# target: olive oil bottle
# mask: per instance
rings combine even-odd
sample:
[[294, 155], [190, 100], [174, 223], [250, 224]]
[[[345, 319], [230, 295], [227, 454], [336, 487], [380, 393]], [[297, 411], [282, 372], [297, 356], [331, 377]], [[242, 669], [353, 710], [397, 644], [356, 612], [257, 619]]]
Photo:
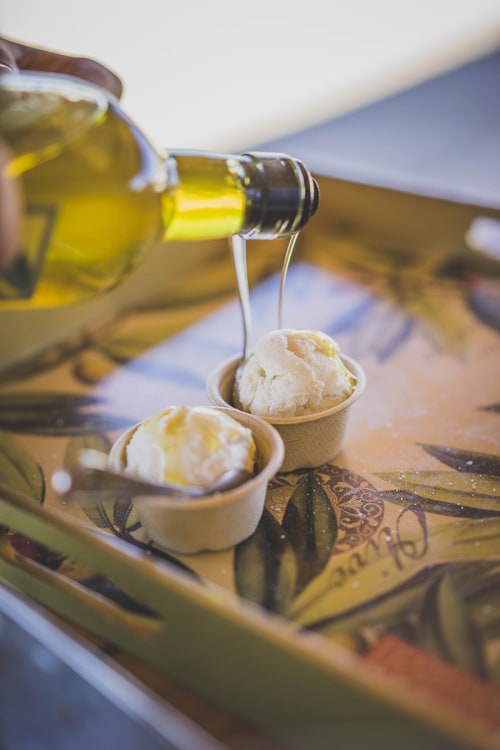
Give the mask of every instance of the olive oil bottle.
[[12, 153], [7, 176], [19, 181], [23, 203], [20, 248], [16, 261], [0, 280], [0, 308], [52, 307], [74, 303], [116, 286], [160, 240], [204, 240], [237, 235], [270, 239], [294, 234], [313, 216], [318, 204], [318, 186], [302, 162], [282, 154], [250, 153], [236, 156], [184, 151], [160, 153], [120, 108], [118, 102], [97, 87], [67, 76], [35, 73], [7, 73], [0, 76], [0, 136]]

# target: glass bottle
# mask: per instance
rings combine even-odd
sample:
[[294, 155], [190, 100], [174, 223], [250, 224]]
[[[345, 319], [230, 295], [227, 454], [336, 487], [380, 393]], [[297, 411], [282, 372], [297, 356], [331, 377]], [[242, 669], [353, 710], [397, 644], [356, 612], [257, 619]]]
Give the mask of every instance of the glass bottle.
[[278, 238], [298, 232], [315, 212], [319, 201], [318, 185], [300, 161], [282, 154], [248, 153], [237, 156], [185, 151], [160, 153], [126, 115], [113, 97], [92, 85], [67, 76], [35, 73], [7, 73], [0, 75], [0, 135], [13, 155], [7, 167], [8, 176], [19, 180], [24, 203], [21, 224], [21, 247], [15, 263], [0, 280], [0, 308], [49, 307], [73, 303], [116, 286], [160, 240], [203, 240], [240, 235], [247, 238]]

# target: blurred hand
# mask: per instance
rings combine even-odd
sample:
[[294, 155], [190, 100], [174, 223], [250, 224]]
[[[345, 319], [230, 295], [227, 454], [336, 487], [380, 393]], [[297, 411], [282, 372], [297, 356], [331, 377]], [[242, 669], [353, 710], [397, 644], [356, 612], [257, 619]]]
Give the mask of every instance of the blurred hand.
[[67, 55], [28, 46], [13, 41], [0, 38], [0, 69], [7, 71], [15, 71], [26, 70], [48, 72], [76, 76], [100, 86], [119, 98], [122, 93], [122, 83], [117, 75], [100, 63], [92, 59]]
[[[122, 83], [116, 74], [100, 63], [89, 58], [66, 55], [25, 45], [0, 37], [0, 72], [16, 72], [24, 70], [57, 73], [79, 77], [103, 88], [115, 96], [119, 98], [123, 91]], [[0, 140], [0, 273], [7, 269], [15, 255], [18, 247], [20, 214], [20, 197], [17, 183], [4, 174], [4, 169], [8, 161], [8, 147]]]

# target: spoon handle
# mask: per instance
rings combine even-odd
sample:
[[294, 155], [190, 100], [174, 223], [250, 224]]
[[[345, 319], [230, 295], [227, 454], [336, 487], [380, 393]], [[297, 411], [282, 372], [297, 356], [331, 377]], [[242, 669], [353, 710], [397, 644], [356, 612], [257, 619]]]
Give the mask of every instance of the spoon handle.
[[53, 486], [59, 494], [67, 499], [72, 499], [81, 504], [88, 504], [93, 502], [91, 496], [95, 493], [115, 497], [120, 496], [137, 500], [153, 496], [161, 496], [182, 499], [197, 498], [230, 489], [241, 484], [252, 476], [249, 472], [237, 470], [229, 470], [211, 484], [207, 486], [160, 484], [152, 483], [123, 474], [106, 469], [81, 465], [77, 465], [70, 470], [64, 469], [55, 472], [52, 478]]
[[201, 487], [164, 485], [156, 484], [105, 469], [77, 465], [70, 470], [64, 469], [60, 470], [53, 475], [52, 481], [55, 488], [60, 494], [70, 499], [72, 496], [96, 493], [110, 494], [114, 496], [122, 495], [128, 497], [154, 496], [159, 495], [180, 498], [198, 497], [206, 493], [206, 489]]

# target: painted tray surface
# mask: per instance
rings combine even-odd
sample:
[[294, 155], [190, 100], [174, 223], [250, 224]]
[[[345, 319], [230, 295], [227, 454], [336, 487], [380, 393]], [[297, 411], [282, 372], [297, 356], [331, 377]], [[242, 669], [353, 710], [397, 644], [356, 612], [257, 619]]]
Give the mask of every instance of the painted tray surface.
[[[231, 551], [177, 557], [148, 542], [129, 502], [95, 506], [86, 512], [62, 507], [51, 489], [50, 476], [85, 446], [107, 450], [121, 430], [171, 404], [206, 404], [205, 378], [218, 363], [241, 350], [242, 329], [230, 255], [224, 243], [205, 267], [195, 268], [177, 295], [157, 296], [99, 329], [84, 333], [1, 375], [0, 393], [0, 473], [3, 483], [22, 491], [38, 503], [72, 513], [93, 528], [118, 537], [194, 574], [205, 584], [219, 586], [323, 637], [325, 645], [339, 644], [395, 678], [395, 685], [409, 686], [443, 704], [450, 714], [471, 719], [492, 743], [500, 727], [500, 280], [453, 252], [435, 252], [421, 241], [417, 253], [395, 243], [333, 235], [319, 228], [300, 237], [297, 257], [288, 274], [283, 321], [286, 326], [321, 329], [335, 338], [344, 352], [359, 360], [367, 374], [367, 389], [351, 414], [345, 448], [335, 461], [319, 468], [278, 475], [270, 486], [264, 514], [255, 534]], [[283, 247], [276, 243], [249, 243], [249, 271], [252, 284], [253, 340], [277, 325], [279, 276]], [[134, 605], [110, 582], [13, 532], [9, 541], [19, 551], [133, 609]]]

